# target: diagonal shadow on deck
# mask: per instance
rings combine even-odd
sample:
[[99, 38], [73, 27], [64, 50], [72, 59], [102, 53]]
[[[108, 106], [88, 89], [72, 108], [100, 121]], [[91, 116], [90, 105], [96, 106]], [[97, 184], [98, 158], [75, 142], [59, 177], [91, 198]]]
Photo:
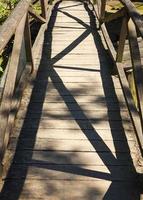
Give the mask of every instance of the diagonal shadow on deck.
[[[46, 169], [79, 175], [111, 181], [111, 184], [103, 198], [105, 200], [118, 199], [127, 200], [140, 200], [140, 192], [136, 184], [136, 179], [137, 175], [130, 155], [130, 151], [124, 131], [122, 120], [119, 121], [119, 125], [121, 133], [120, 137], [123, 139], [125, 152], [121, 153], [120, 143], [118, 142], [114, 128], [114, 122], [111, 118], [111, 113], [110, 111], [111, 107], [107, 101], [108, 116], [114, 144], [116, 152], [116, 156], [114, 155], [93, 126], [90, 119], [88, 119], [81, 107], [65, 85], [55, 69], [58, 68], [66, 68], [66, 66], [59, 66], [55, 63], [61, 59], [73, 49], [90, 34], [92, 34], [99, 54], [99, 59], [104, 55], [109, 62], [108, 65], [111, 65], [110, 60], [102, 44], [100, 36], [98, 33], [95, 22], [96, 20], [91, 9], [89, 7], [87, 3], [84, 3], [84, 7], [88, 14], [90, 19], [90, 26], [86, 24], [81, 20], [65, 11], [62, 11], [62, 8], [58, 8], [59, 4], [57, 4], [54, 10], [50, 21], [48, 30], [45, 33], [45, 39], [44, 43], [49, 43], [49, 45], [43, 48], [43, 53], [37, 75], [36, 80], [40, 79], [44, 76], [45, 81], [42, 87], [42, 95], [40, 95], [40, 101], [36, 109], [38, 110], [37, 118], [33, 121], [34, 127], [31, 131], [30, 136], [30, 143], [28, 147], [32, 151], [26, 150], [24, 151], [27, 147], [25, 143], [22, 148], [23, 139], [28, 137], [27, 129], [29, 128], [28, 122], [29, 112], [33, 107], [33, 100], [35, 97], [35, 91], [38, 86], [35, 81], [34, 87], [28, 108], [27, 115], [23, 125], [17, 146], [17, 148], [13, 162], [1, 193], [1, 199], [13, 200], [17, 200], [19, 199], [25, 182], [29, 167], [33, 166]], [[80, 163], [75, 165], [72, 161], [72, 158], [76, 156], [76, 150], [68, 153], [64, 155], [57, 151], [52, 151], [52, 156], [58, 159], [65, 160], [69, 164], [69, 168], [59, 164], [50, 162], [51, 163], [44, 162], [44, 154], [43, 156], [43, 160], [37, 160], [32, 158], [37, 132], [39, 126], [42, 113], [43, 104], [45, 97], [47, 88], [49, 83], [48, 78], [50, 77], [56, 89], [64, 101], [73, 118], [76, 122], [97, 153], [104, 164], [111, 173], [106, 173], [101, 171], [97, 171], [86, 169]], [[57, 12], [61, 12], [67, 16], [73, 19], [84, 27], [85, 31], [75, 40], [61, 52], [52, 58], [50, 50], [52, 46], [52, 32], [55, 22]], [[110, 74], [110, 69], [108, 68], [101, 62], [101, 67], [100, 71], [103, 82], [103, 87], [105, 96], [105, 100], [111, 91], [111, 93], [118, 102]], [[100, 191], [95, 191], [95, 188], [91, 188], [85, 193], [85, 199], [92, 200], [96, 200], [96, 194], [100, 193]], [[13, 179], [9, 178], [14, 172], [18, 165], [19, 170], [23, 177], [19, 179]], [[125, 167], [133, 176], [130, 182], [122, 181], [126, 179], [126, 174], [123, 173]], [[73, 109], [73, 104], [75, 109], [79, 110], [83, 120], [79, 120]], [[116, 169], [111, 167], [114, 165], [122, 165], [124, 158], [126, 161], [126, 166]], [[122, 175], [121, 181], [115, 181], [117, 173]], [[50, 187], [51, 193], [55, 191], [54, 185], [50, 186], [49, 182], [46, 188]], [[70, 101], [72, 104], [65, 98], [63, 91], [70, 97]], [[100, 151], [98, 143], [100, 140], [104, 152]], [[67, 67], [76, 70], [86, 70], [83, 68]], [[29, 161], [22, 166], [21, 164], [25, 158]], [[119, 104], [117, 115], [121, 120]], [[110, 90], [107, 91], [107, 85], [110, 84]], [[99, 96], [98, 101], [103, 101], [102, 97]], [[104, 78], [105, 74], [109, 77], [107, 80]], [[116, 187], [118, 182], [121, 187]], [[94, 123], [99, 123], [95, 119]], [[94, 69], [85, 69], [91, 71]], [[45, 176], [44, 172], [41, 177]]]

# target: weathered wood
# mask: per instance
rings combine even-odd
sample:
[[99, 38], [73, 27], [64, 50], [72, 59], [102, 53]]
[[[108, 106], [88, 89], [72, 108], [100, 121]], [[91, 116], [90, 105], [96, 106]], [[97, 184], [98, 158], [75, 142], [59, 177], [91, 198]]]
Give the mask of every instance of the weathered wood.
[[[39, 179], [35, 180], [31, 179], [32, 180], [26, 180], [23, 185], [23, 180], [21, 179], [14, 182], [11, 180], [7, 180], [7, 188], [6, 186], [7, 192], [1, 195], [2, 199], [6, 198], [8, 200], [15, 200], [16, 196], [17, 196], [16, 193], [17, 189], [19, 191], [20, 186], [22, 185], [21, 195], [20, 200], [28, 200], [26, 199], [33, 200], [44, 200], [48, 198], [50, 200], [54, 199], [56, 200], [58, 195], [59, 200], [60, 199], [64, 199], [66, 195], [68, 199], [74, 198], [73, 199], [85, 200], [93, 198], [102, 199], [104, 198], [104, 196], [108, 190], [112, 189], [112, 193], [108, 193], [108, 196], [111, 200], [113, 196], [116, 196], [116, 200], [120, 200], [120, 198], [125, 199], [124, 197], [126, 197], [130, 196], [132, 200], [138, 198], [138, 191], [137, 189], [132, 182], [114, 181], [101, 180], [103, 179], [101, 178], [97, 179], [99, 180], [71, 180], [65, 179], [67, 180], [60, 180], [60, 184], [58, 180], [43, 180]], [[104, 172], [100, 177], [105, 177], [105, 176]], [[118, 191], [120, 191], [120, 195], [115, 194]], [[53, 192], [51, 194], [51, 187], [49, 186], [52, 186], [52, 190]], [[44, 177], [44, 173], [43, 176], [42, 175], [40, 176]], [[83, 191], [85, 192], [80, 192]]]
[[[87, 139], [86, 135], [84, 135], [82, 130], [76, 130], [76, 129], [73, 131], [65, 129], [56, 129], [56, 131], [53, 129], [47, 129], [43, 128], [37, 130], [36, 139], [41, 138], [61, 140], [63, 139], [64, 140], [85, 140]], [[96, 129], [99, 135], [100, 135], [100, 139], [96, 133], [95, 135], [93, 130], [88, 130], [88, 137], [90, 140], [94, 140], [98, 141], [103, 140], [106, 142], [107, 141], [113, 141], [112, 132], [114, 136], [114, 141], [126, 141], [126, 139], [124, 135], [122, 134], [122, 130], [116, 130], [111, 132], [110, 130], [104, 129]], [[33, 137], [33, 132], [36, 130], [32, 129], [28, 129], [26, 128], [21, 131], [21, 138], [32, 139]], [[126, 138], [127, 136], [128, 141], [134, 141], [134, 138], [132, 134], [131, 130], [125, 130]], [[20, 130], [15, 128], [12, 135], [11, 134], [11, 138], [16, 138], [19, 136]]]
[[[39, 128], [43, 128], [43, 127], [47, 129], [49, 128], [50, 129], [52, 128], [56, 130], [57, 129], [67, 129], [71, 130], [76, 129], [89, 130], [100, 129], [102, 126], [102, 129], [113, 130], [123, 130], [123, 127], [125, 130], [129, 130], [129, 129], [133, 131], [133, 128], [129, 121], [125, 121], [123, 125], [120, 119], [119, 121], [110, 120], [110, 123], [109, 122], [109, 121], [103, 119], [101, 120], [93, 120], [91, 119], [89, 123], [86, 119], [84, 120], [78, 119], [78, 124], [75, 122], [76, 118], [74, 119], [53, 119], [54, 120], [46, 119], [41, 119], [39, 124], [38, 120], [33, 119], [29, 120], [30, 119], [25, 119], [24, 122], [26, 123], [26, 127], [29, 129], [36, 129], [37, 126], [39, 126]], [[19, 122], [16, 124], [16, 128], [20, 128], [23, 124], [23, 120], [22, 119], [17, 121]], [[112, 123], [112, 129], [109, 124]], [[56, 123], [56, 127], [55, 125]]]
[[[4, 155], [9, 139], [9, 135], [12, 130], [14, 123], [16, 113], [19, 106], [21, 96], [27, 82], [30, 74], [29, 75], [30, 65], [32, 69], [32, 72], [34, 68], [32, 52], [31, 37], [30, 28], [27, 11], [31, 3], [35, 3], [38, 1], [25, 0], [27, 1], [20, 1], [10, 16], [2, 26], [0, 33], [0, 42], [1, 40], [0, 49], [1, 52], [4, 49], [6, 45], [9, 41], [11, 37], [15, 34], [15, 37], [11, 61], [8, 67], [7, 66], [8, 70], [7, 76], [5, 80], [5, 86], [2, 94], [1, 101], [1, 119], [2, 117], [0, 129], [4, 129], [1, 132], [0, 143], [1, 153], [0, 157], [1, 161]], [[16, 74], [19, 74], [19, 67], [21, 52], [21, 51], [25, 45], [25, 50], [27, 62], [27, 64], [23, 70], [20, 75], [20, 76]], [[47, 23], [48, 23], [52, 7], [48, 10], [48, 16]], [[3, 163], [1, 162], [0, 165], [0, 174], [2, 174]], [[39, 19], [37, 15], [38, 20], [42, 20], [43, 18], [39, 16]], [[46, 5], [46, 4], [43, 4], [43, 10]], [[4, 168], [8, 168], [5, 165]], [[47, 8], [46, 6], [45, 10], [45, 12]], [[31, 11], [33, 15], [35, 14]], [[25, 18], [25, 22], [24, 20], [23, 18]], [[23, 34], [24, 32], [24, 36], [23, 38]], [[15, 66], [14, 70], [13, 66]], [[27, 19], [26, 17], [27, 14]], [[15, 98], [14, 100], [12, 99]]]
[[[59, 140], [42, 138], [38, 139], [38, 137], [34, 145], [34, 150], [45, 151], [68, 151], [68, 152], [72, 151], [88, 152], [110, 152], [110, 151], [118, 153], [118, 152], [122, 153], [126, 153], [130, 151], [130, 149], [132, 149], [132, 153], [136, 153], [135, 141], [130, 141], [129, 145], [129, 149], [126, 148], [126, 141], [116, 141], [116, 144], [118, 147], [117, 151], [112, 141], [105, 141], [106, 145], [101, 141], [103, 140], [92, 140], [92, 143], [90, 143], [88, 139], [86, 140], [79, 140], [75, 139], [71, 140], [65, 140], [63, 139]], [[31, 147], [31, 143], [32, 145], [34, 141], [31, 139], [27, 139], [23, 138], [25, 139], [21, 139], [19, 143], [19, 148], [18, 146], [17, 150], [33, 150], [33, 147]], [[15, 139], [11, 139], [10, 146], [9, 144], [9, 149], [15, 149], [16, 143]], [[107, 145], [109, 149], [107, 150], [106, 144]]]
[[117, 66], [118, 66], [118, 70], [119, 76], [123, 90], [125, 97], [128, 107], [129, 112], [135, 128], [139, 142], [141, 146], [142, 149], [143, 147], [143, 140], [142, 129], [140, 121], [140, 117], [138, 112], [136, 108], [133, 100], [132, 95], [129, 88], [129, 84], [126, 78], [126, 77], [123, 66], [121, 65], [123, 64], [118, 63]]
[[137, 97], [138, 103], [139, 112], [142, 128], [142, 133], [143, 131], [143, 78], [142, 80], [143, 72], [143, 67], [141, 61], [140, 53], [138, 44], [137, 37], [136, 29], [134, 24], [131, 19], [128, 24], [128, 28], [129, 42], [130, 47], [131, 57], [133, 68], [133, 72], [135, 85]]
[[[33, 179], [34, 180], [40, 179], [43, 179], [43, 181], [54, 179], [61, 180], [62, 182], [63, 178], [67, 180], [77, 180], [79, 179], [83, 181], [91, 180], [94, 181], [98, 181], [100, 180], [96, 177], [94, 177], [94, 173], [97, 173], [94, 171], [102, 171], [102, 173], [109, 173], [109, 171], [106, 166], [86, 165], [79, 165], [79, 167], [76, 166], [71, 164], [67, 165], [55, 165], [55, 169], [57, 168], [58, 170], [53, 170], [52, 172], [51, 168], [54, 168], [52, 164], [46, 165], [45, 168], [42, 168], [42, 165], [39, 164], [39, 168], [35, 168], [34, 166], [27, 167], [29, 168], [27, 176], [27, 180], [31, 181], [29, 180]], [[127, 166], [111, 166], [112, 171], [114, 171], [116, 176], [110, 175], [112, 181], [126, 181], [130, 180], [131, 181], [134, 179], [135, 175]], [[26, 171], [27, 166], [19, 165], [14, 165], [7, 179], [15, 178], [20, 179], [24, 178], [22, 176], [25, 169]], [[78, 177], [76, 174], [72, 173], [69, 172], [75, 171], [79, 172], [79, 173]], [[43, 178], [43, 174], [46, 174], [45, 178], [44, 176]], [[83, 173], [81, 172], [85, 172], [85, 173], [85, 177]], [[86, 171], [90, 173], [87, 173], [87, 177], [86, 175]]]
[[124, 50], [125, 43], [127, 35], [127, 25], [128, 19], [126, 15], [123, 19], [122, 24], [120, 35], [118, 48], [117, 52], [116, 61], [118, 62], [122, 62]]
[[45, 23], [46, 21], [44, 18], [39, 15], [36, 14], [32, 8], [29, 8], [29, 11], [30, 15], [38, 21], [42, 23]]
[[47, 13], [48, 1], [46, 0], [40, 0], [41, 4], [42, 16], [43, 18], [47, 19]]
[[134, 4], [129, 0], [120, 0], [122, 3], [126, 8], [130, 17], [131, 17], [133, 21], [140, 33], [143, 38], [143, 19], [139, 12], [137, 10]]
[[29, 65], [31, 65], [31, 73], [34, 69], [34, 65], [32, 51], [31, 36], [29, 22], [29, 18], [28, 14], [27, 14], [25, 26], [24, 33], [25, 48], [27, 63]]
[[104, 20], [105, 14], [105, 12], [106, 0], [101, 0], [103, 1], [98, 0], [97, 2], [98, 8], [99, 18], [101, 24]]
[[[99, 120], [103, 118], [106, 120], [110, 120], [117, 121], [122, 119], [123, 120], [128, 120], [129, 118], [128, 113], [126, 111], [122, 112], [122, 116], [118, 116], [116, 113], [116, 111], [109, 111], [109, 113], [105, 110], [93, 110], [95, 111], [89, 110], [90, 111], [86, 110], [84, 112], [88, 118], [89, 119], [95, 120]], [[67, 110], [62, 111], [64, 112], [60, 111], [50, 111], [44, 112], [41, 115], [41, 119], [55, 119], [53, 118], [60, 119], [73, 119], [73, 117], [69, 111]], [[26, 116], [26, 119], [37, 119], [40, 113], [39, 111], [38, 113], [38, 109], [36, 110], [28, 110], [28, 112]], [[77, 119], [85, 119], [85, 117], [83, 116], [81, 111], [74, 111], [76, 120]], [[20, 114], [17, 116], [22, 118], [20, 119], [25, 119], [25, 118], [22, 111], [20, 116]]]
[[20, 58], [20, 54], [23, 38], [24, 29], [25, 27], [26, 16], [25, 14], [16, 30], [15, 36], [13, 49], [11, 58], [11, 62], [10, 62], [8, 71], [5, 84], [1, 101], [0, 110], [1, 121], [0, 126], [0, 134], [1, 132], [0, 139], [0, 160], [2, 160], [3, 156], [3, 154], [7, 145], [8, 140], [8, 136], [5, 136], [5, 133], [7, 125], [9, 114], [10, 113], [12, 100], [13, 92], [15, 88], [16, 78], [19, 60]]
[[[100, 158], [98, 152], [78, 152], [80, 151], [74, 152], [69, 151], [71, 152], [63, 151], [65, 152], [59, 151], [61, 152], [51, 151], [31, 151], [26, 150], [24, 151], [17, 151], [16, 158], [15, 156], [14, 164], [41, 164], [39, 163], [48, 164], [65, 164], [81, 165], [98, 165], [105, 166], [104, 162]], [[109, 166], [124, 166], [131, 165], [131, 163], [129, 163], [130, 158], [129, 153], [119, 153], [120, 160], [118, 160], [114, 159], [110, 152], [101, 152], [100, 154], [101, 156], [106, 158], [106, 164]], [[31, 154], [33, 154], [32, 160], [31, 158]], [[135, 155], [132, 156], [135, 157]]]

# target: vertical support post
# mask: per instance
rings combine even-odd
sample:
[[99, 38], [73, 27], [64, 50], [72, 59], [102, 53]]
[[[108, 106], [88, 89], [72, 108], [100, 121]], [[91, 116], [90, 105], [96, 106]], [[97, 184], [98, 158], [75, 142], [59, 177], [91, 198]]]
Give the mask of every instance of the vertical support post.
[[125, 17], [123, 19], [121, 29], [119, 41], [119, 44], [117, 52], [116, 61], [118, 62], [122, 62], [124, 49], [126, 39], [127, 35], [127, 28], [128, 18], [125, 14]]
[[98, 2], [98, 6], [99, 18], [100, 24], [104, 21], [105, 15], [105, 14], [106, 0], [98, 0], [99, 4]]
[[41, 4], [42, 16], [44, 19], [47, 19], [47, 9], [48, 5], [47, 0], [40, 0]]
[[26, 57], [28, 65], [32, 66], [31, 67], [31, 72], [33, 72], [34, 68], [34, 64], [33, 60], [32, 49], [31, 36], [29, 22], [29, 17], [27, 12], [26, 24], [25, 22], [24, 38], [25, 44]]

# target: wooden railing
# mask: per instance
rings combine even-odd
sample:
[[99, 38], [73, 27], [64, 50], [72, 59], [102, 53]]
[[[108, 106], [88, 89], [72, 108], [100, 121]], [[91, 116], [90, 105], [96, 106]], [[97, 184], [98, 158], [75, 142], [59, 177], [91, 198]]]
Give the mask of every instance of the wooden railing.
[[0, 84], [2, 90], [0, 100], [0, 163], [1, 177], [3, 166], [3, 160], [6, 148], [7, 148], [10, 133], [13, 127], [15, 116], [18, 109], [19, 104], [22, 93], [27, 81], [31, 76], [34, 69], [33, 54], [36, 48], [38, 39], [38, 33], [34, 44], [32, 47], [31, 37], [31, 33], [30, 28], [31, 20], [37, 20], [41, 22], [41, 24], [48, 23], [50, 16], [53, 5], [54, 7], [54, 2], [49, 2], [46, 0], [40, 0], [41, 10], [41, 14], [39, 15], [35, 13], [32, 7], [39, 0], [21, 0], [7, 20], [4, 23], [1, 27], [0, 34], [0, 53], [2, 53], [6, 47], [8, 43], [12, 40], [13, 47], [10, 55], [9, 60]]
[[[113, 60], [115, 64], [120, 81], [124, 94], [128, 107], [129, 112], [140, 144], [141, 148], [143, 152], [143, 66], [142, 66], [140, 50], [138, 42], [138, 37], [142, 37], [140, 38], [143, 39], [143, 17], [140, 15], [135, 6], [130, 0], [118, 0], [122, 5], [120, 10], [115, 13], [106, 16], [106, 5], [108, 2], [108, 0], [99, 0], [92, 2], [95, 12], [99, 22], [99, 27], [102, 31], [107, 45]], [[107, 23], [120, 17], [122, 18], [122, 23], [118, 42], [118, 46], [116, 49], [111, 40], [111, 39], [107, 30]], [[138, 102], [135, 103], [132, 92], [132, 88], [130, 87], [130, 83], [128, 80], [128, 71], [126, 71], [126, 67], [123, 62], [123, 56], [125, 44], [128, 40], [129, 45], [129, 49], [131, 61], [130, 73], [132, 76], [133, 85], [135, 86], [136, 101]]]

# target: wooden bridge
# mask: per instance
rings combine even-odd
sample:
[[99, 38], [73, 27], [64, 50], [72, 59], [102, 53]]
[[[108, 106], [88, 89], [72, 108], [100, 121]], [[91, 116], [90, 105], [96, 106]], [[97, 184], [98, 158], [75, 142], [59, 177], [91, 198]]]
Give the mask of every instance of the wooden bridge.
[[8, 44], [12, 46], [7, 66], [1, 79], [0, 129], [1, 194], [0, 199], [5, 200], [93, 200], [139, 200], [143, 199], [143, 189], [142, 185], [143, 163], [142, 159], [143, 147], [143, 76], [142, 57], [143, 19], [132, 2], [125, 0], [119, 0], [122, 5], [120, 10], [109, 14], [107, 10], [108, 0], [99, 0], [95, 2], [70, 0], [49, 2], [41, 0], [41, 15], [34, 11], [34, 5], [39, 1], [21, 0], [11, 15], [1, 27], [0, 34], [0, 52], [4, 52]]

